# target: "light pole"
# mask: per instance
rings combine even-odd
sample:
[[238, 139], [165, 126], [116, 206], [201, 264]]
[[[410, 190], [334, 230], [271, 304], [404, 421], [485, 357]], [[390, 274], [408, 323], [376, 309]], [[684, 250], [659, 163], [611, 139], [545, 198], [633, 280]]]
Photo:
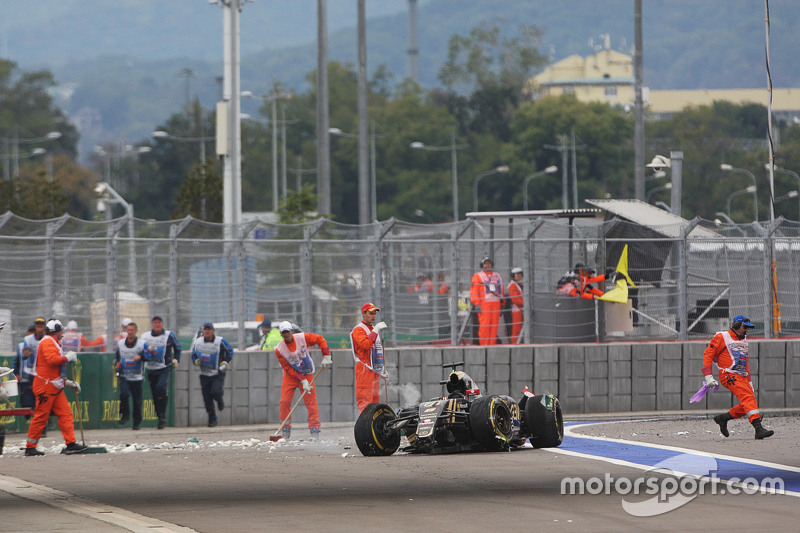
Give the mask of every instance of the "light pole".
[[10, 138], [3, 138], [4, 150], [4, 178], [9, 179], [12, 175], [10, 165], [13, 160], [13, 176], [17, 177], [19, 174], [19, 159], [24, 158], [19, 156], [19, 144], [36, 144], [58, 139], [62, 137], [61, 132], [56, 131], [52, 131], [40, 137], [24, 138], [20, 138], [18, 133], [19, 127], [14, 127], [14, 136]]
[[548, 174], [552, 174], [558, 171], [558, 166], [552, 165], [540, 171], [534, 173], [525, 178], [523, 185], [523, 196], [524, 200], [523, 204], [523, 208], [526, 212], [528, 209], [528, 185], [530, 181], [539, 176]]
[[[735, 197], [745, 194], [753, 194], [754, 198], [756, 194], [757, 189], [755, 185], [751, 185], [743, 189], [735, 191], [728, 196], [726, 206], [727, 204], [727, 213], [730, 217], [731, 207], [731, 200]], [[756, 211], [756, 216], [754, 217], [754, 221], [758, 221]]]
[[[370, 167], [370, 190], [371, 220], [377, 220], [376, 175], [376, 152], [375, 139], [388, 136], [389, 133], [375, 134], [375, 122], [373, 119], [370, 124], [369, 143]], [[327, 130], [332, 135], [346, 138], [359, 139], [358, 135], [345, 132], [336, 127], [332, 127]]]
[[664, 168], [670, 168], [670, 174], [671, 191], [670, 200], [671, 212], [677, 216], [681, 216], [682, 208], [682, 173], [683, 151], [670, 151], [670, 157], [659, 155], [654, 156], [652, 160], [646, 167], [654, 169], [654, 173], [651, 177], [646, 177], [644, 181], [652, 179], [657, 179], [665, 176]]
[[98, 204], [98, 209], [102, 205], [106, 214], [106, 220], [110, 220], [111, 216], [109, 203], [117, 203], [124, 207], [126, 211], [129, 242], [129, 291], [137, 293], [136, 284], [135, 247], [134, 236], [134, 206], [123, 199], [123, 197], [106, 182], [101, 182], [94, 188], [94, 192], [100, 197]]
[[206, 160], [206, 152], [205, 143], [211, 141], [215, 141], [215, 136], [203, 137], [181, 137], [170, 134], [168, 132], [161, 130], [152, 131], [152, 137], [159, 139], [166, 139], [181, 142], [199, 142], [200, 148], [200, 161], [203, 162]]
[[[734, 167], [730, 164], [722, 163], [720, 166], [720, 170], [728, 172], [736, 172], [748, 175], [751, 179], [753, 183], [753, 190], [747, 192], [751, 192], [753, 195], [754, 217], [754, 221], [758, 222], [757, 188], [756, 178], [751, 172], [745, 169]], [[727, 210], [730, 212], [730, 209]]]
[[506, 165], [501, 165], [497, 167], [488, 171], [483, 172], [476, 177], [473, 183], [473, 211], [476, 212], [478, 211], [478, 185], [481, 179], [486, 176], [498, 173], [506, 173], [509, 171], [509, 167]]
[[451, 141], [449, 146], [430, 146], [426, 145], [422, 142], [416, 141], [411, 143], [410, 147], [414, 149], [419, 149], [431, 151], [451, 151], [451, 171], [453, 195], [453, 221], [458, 223], [459, 217], [458, 185], [457, 164], [457, 150], [465, 148], [467, 144], [457, 145], [455, 138], [455, 127], [451, 131]]
[[737, 225], [726, 213], [720, 212], [716, 212], [715, 215], [716, 217], [720, 218], [725, 222], [732, 225]]
[[128, 154], [133, 154], [137, 155], [150, 152], [152, 149], [148, 146], [143, 146], [135, 147], [131, 145], [127, 145], [121, 146], [118, 150], [113, 152], [107, 151], [104, 147], [97, 145], [94, 149], [95, 153], [104, 158], [104, 179], [106, 183], [110, 183], [113, 181], [119, 187], [122, 183], [127, 189], [127, 184], [123, 184], [119, 179], [112, 180], [111, 175], [111, 159], [116, 157], [118, 166], [119, 164], [119, 159]]
[[[285, 125], [295, 123], [299, 121], [297, 119], [289, 121], [285, 120], [285, 104], [281, 109], [284, 118], [279, 120], [277, 104], [279, 100], [288, 98], [291, 94], [277, 92], [276, 94], [260, 96], [256, 95], [251, 91], [242, 91], [240, 96], [259, 100], [265, 103], [270, 103], [270, 118], [266, 123], [270, 126], [272, 134], [272, 180], [273, 202], [273, 212], [277, 212], [278, 208], [279, 190], [278, 182], [281, 182], [283, 186], [283, 196], [287, 195], [286, 178], [286, 138]], [[282, 169], [281, 179], [278, 178], [278, 142], [279, 126], [281, 135], [282, 156], [281, 171]]]
[[[781, 173], [790, 175], [794, 177], [798, 181], [798, 185], [800, 185], [800, 176], [795, 172], [775, 166], [773, 166], [773, 170]], [[769, 163], [765, 164], [765, 169], [769, 170], [770, 164]], [[799, 212], [799, 216], [798, 220], [800, 220], [800, 210]]]

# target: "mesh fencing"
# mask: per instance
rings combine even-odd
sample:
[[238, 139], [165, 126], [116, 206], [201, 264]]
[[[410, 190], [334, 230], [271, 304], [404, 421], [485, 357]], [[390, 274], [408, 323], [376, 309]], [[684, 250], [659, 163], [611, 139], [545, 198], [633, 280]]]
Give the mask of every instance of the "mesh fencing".
[[[444, 224], [416, 224], [391, 220], [366, 226], [345, 225], [324, 219], [300, 225], [280, 225], [256, 220], [232, 229], [188, 218], [174, 221], [129, 220], [86, 221], [68, 217], [34, 222], [9, 213], [0, 217], [0, 319], [9, 323], [0, 339], [0, 352], [11, 353], [37, 315], [76, 321], [87, 338], [117, 334], [122, 317], [134, 318], [143, 332], [154, 314], [163, 315], [167, 327], [183, 338], [192, 337], [203, 322], [227, 323], [227, 339], [240, 348], [253, 343], [256, 316], [295, 322], [306, 331], [322, 332], [333, 347], [349, 347], [348, 334], [360, 318], [360, 306], [371, 300], [381, 308], [380, 319], [389, 323], [388, 341], [394, 345], [477, 343], [476, 319], [469, 300], [470, 281], [483, 257], [490, 256], [507, 289], [511, 267], [523, 268], [524, 322], [521, 338], [526, 343], [698, 338], [728, 326], [730, 315], [745, 314], [759, 326], [753, 334], [773, 337], [800, 333], [800, 267], [800, 225], [790, 221], [722, 227], [700, 219], [675, 227], [644, 227], [620, 220], [548, 218], [479, 218]], [[616, 267], [624, 246], [628, 246], [628, 269], [637, 288], [629, 287], [630, 306], [556, 295], [559, 280], [579, 262], [594, 267], [598, 273]], [[498, 331], [499, 343], [510, 342], [509, 313], [503, 312]], [[615, 287], [611, 281], [596, 283], [604, 291]]]

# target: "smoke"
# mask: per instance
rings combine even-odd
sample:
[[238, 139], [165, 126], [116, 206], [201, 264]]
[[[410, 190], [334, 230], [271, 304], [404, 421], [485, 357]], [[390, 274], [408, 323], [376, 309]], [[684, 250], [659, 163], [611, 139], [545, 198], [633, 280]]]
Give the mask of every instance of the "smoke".
[[400, 404], [403, 406], [410, 406], [419, 403], [421, 398], [421, 389], [410, 382], [408, 382], [402, 385], [390, 385], [390, 391], [394, 392], [396, 391], [400, 398]]

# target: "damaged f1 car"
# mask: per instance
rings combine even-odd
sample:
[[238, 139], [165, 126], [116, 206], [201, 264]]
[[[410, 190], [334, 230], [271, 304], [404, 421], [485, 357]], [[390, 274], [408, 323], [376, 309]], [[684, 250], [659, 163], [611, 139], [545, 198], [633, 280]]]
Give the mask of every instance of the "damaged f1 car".
[[558, 447], [563, 440], [563, 417], [558, 399], [553, 394], [535, 395], [526, 386], [519, 402], [506, 395], [483, 395], [470, 376], [456, 369], [464, 362], [441, 365], [451, 370], [448, 380], [440, 382], [446, 386], [447, 395], [401, 409], [396, 414], [387, 404], [375, 403], [369, 404], [358, 417], [354, 430], [357, 446], [364, 456], [387, 456], [397, 452], [403, 435], [409, 443], [402, 451], [412, 453], [450, 453], [470, 451], [504, 451], [522, 447], [528, 438], [534, 448]]

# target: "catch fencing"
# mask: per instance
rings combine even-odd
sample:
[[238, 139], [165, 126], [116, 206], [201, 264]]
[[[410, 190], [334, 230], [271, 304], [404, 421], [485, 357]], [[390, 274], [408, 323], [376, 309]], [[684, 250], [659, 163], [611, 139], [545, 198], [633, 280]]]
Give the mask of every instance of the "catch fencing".
[[[143, 332], [154, 314], [163, 315], [166, 326], [183, 338], [192, 337], [203, 322], [235, 322], [227, 338], [239, 348], [246, 346], [246, 323], [261, 315], [273, 320], [291, 320], [305, 330], [324, 334], [334, 348], [348, 347], [348, 334], [360, 318], [360, 305], [371, 300], [381, 308], [380, 319], [388, 323], [387, 341], [393, 345], [469, 344], [475, 341], [469, 297], [470, 281], [484, 255], [491, 257], [507, 288], [510, 268], [521, 267], [524, 273], [523, 343], [698, 339], [727, 326], [731, 315], [745, 314], [758, 325], [754, 336], [777, 337], [800, 333], [800, 224], [779, 219], [773, 223], [722, 225], [699, 219], [675, 226], [645, 227], [618, 219], [532, 216], [479, 216], [455, 223], [417, 224], [392, 219], [361, 227], [322, 219], [298, 225], [279, 225], [257, 219], [232, 228], [188, 218], [172, 221], [131, 220], [89, 221], [68, 217], [34, 222], [7, 212], [0, 220], [0, 321], [9, 322], [0, 339], [0, 353], [11, 353], [36, 315], [76, 321], [86, 337], [117, 334], [122, 317], [134, 318]], [[600, 273], [617, 266], [623, 247], [628, 244], [628, 269], [637, 288], [629, 287], [630, 306], [555, 295], [558, 280], [578, 262], [593, 266]], [[508, 343], [510, 335], [501, 321], [499, 342]], [[608, 282], [600, 284], [606, 291], [615, 285]]]

